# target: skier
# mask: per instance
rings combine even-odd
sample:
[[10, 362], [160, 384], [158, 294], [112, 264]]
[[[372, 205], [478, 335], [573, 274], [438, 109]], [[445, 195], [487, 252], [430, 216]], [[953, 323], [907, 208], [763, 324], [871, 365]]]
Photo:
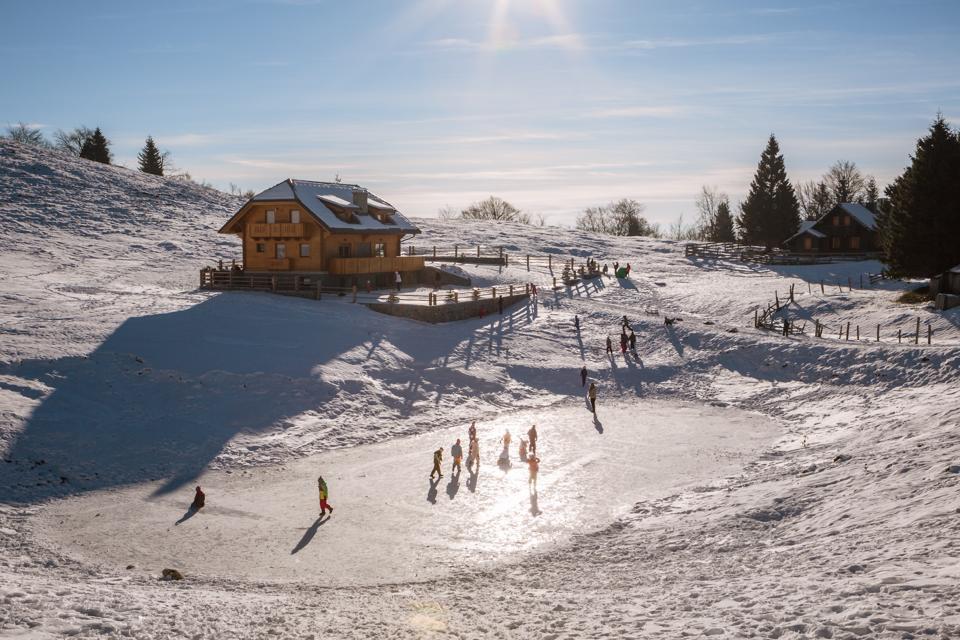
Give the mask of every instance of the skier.
[[434, 474], [438, 474], [439, 478], [442, 478], [443, 476], [441, 468], [442, 458], [442, 448], [439, 448], [434, 452], [433, 457], [433, 468], [430, 474], [431, 481], [434, 477]]
[[629, 336], [629, 343], [631, 351], [636, 355], [636, 336], [632, 329], [631, 330]]
[[521, 461], [527, 461], [527, 441], [521, 437], [519, 448], [519, 456]]
[[527, 459], [529, 470], [529, 476], [528, 485], [532, 485], [534, 492], [536, 492], [537, 486], [537, 478], [540, 460], [537, 456], [532, 456]]
[[401, 291], [402, 278], [401, 275], [399, 271], [395, 271], [395, 281], [397, 293]]
[[585, 365], [584, 365], [580, 371], [581, 382], [581, 386], [584, 387], [587, 379], [588, 373], [588, 371]]
[[596, 411], [597, 388], [595, 383], [591, 381], [591, 384], [588, 390], [588, 395], [591, 405], [591, 410], [595, 415]]
[[328, 510], [332, 515], [333, 508], [328, 503], [328, 488], [326, 483], [322, 476], [318, 476], [319, 506], [320, 504], [320, 517], [325, 516]]
[[476, 465], [476, 470], [479, 471], [479, 445], [477, 439], [474, 438], [469, 442], [467, 464], [468, 470], [470, 470], [475, 462]]
[[536, 454], [537, 450], [537, 441], [538, 435], [535, 424], [530, 427], [527, 433], [529, 440], [529, 446], [532, 453]]
[[461, 461], [463, 456], [463, 452], [460, 439], [458, 438], [455, 443], [451, 448], [451, 456], [453, 460], [451, 472], [452, 474], [455, 470], [458, 475], [461, 471]]
[[202, 490], [200, 486], [196, 486], [195, 491], [195, 496], [193, 501], [189, 508], [194, 511], [198, 511], [204, 507], [205, 503], [205, 494]]
[[612, 355], [613, 353], [612, 341], [609, 335], [608, 335], [606, 339], [606, 353]]
[[577, 332], [578, 334], [580, 330], [580, 325], [579, 316], [575, 314], [575, 323], [574, 321], [576, 333]]

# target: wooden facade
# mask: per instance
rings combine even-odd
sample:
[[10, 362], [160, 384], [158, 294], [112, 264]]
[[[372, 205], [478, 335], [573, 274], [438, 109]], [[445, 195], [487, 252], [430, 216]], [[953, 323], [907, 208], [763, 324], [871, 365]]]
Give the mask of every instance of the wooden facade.
[[[417, 271], [424, 267], [423, 257], [401, 257], [400, 239], [407, 233], [417, 232], [382, 223], [390, 220], [391, 209], [384, 211], [374, 206], [367, 207], [367, 194], [353, 198], [363, 206], [331, 196], [331, 202], [320, 203], [294, 197], [278, 199], [260, 197], [269, 194], [269, 190], [247, 202], [219, 232], [239, 235], [242, 242], [242, 262], [244, 271], [266, 272], [329, 273], [335, 275], [368, 274]], [[295, 195], [296, 181], [291, 181], [290, 195]], [[306, 183], [313, 187], [327, 183]]]
[[784, 248], [792, 253], [862, 254], [880, 251], [874, 214], [860, 204], [844, 203], [837, 206], [818, 220], [803, 223], [799, 231], [783, 243]]

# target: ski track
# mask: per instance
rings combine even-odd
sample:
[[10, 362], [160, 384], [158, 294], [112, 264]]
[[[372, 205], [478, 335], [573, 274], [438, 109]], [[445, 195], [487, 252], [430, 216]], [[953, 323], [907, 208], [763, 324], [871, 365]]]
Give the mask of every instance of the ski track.
[[[479, 285], [535, 280], [543, 291], [537, 306], [510, 308], [508, 315], [435, 327], [375, 314], [338, 300], [319, 303], [255, 294], [214, 295], [194, 290], [199, 266], [239, 255], [235, 242], [214, 233], [239, 203], [218, 192], [0, 141], [0, 581], [0, 637], [23, 638], [591, 637], [960, 638], [960, 432], [960, 309], [938, 315], [927, 305], [896, 305], [891, 300], [911, 283], [891, 282], [847, 292], [845, 282], [881, 269], [877, 262], [779, 268], [685, 259], [679, 242], [591, 235], [562, 229], [424, 220], [416, 245], [504, 245], [512, 255], [550, 253], [632, 263], [630, 279], [551, 292], [548, 270], [457, 265]], [[601, 387], [601, 407], [707, 406], [708, 411], [746, 412], [776, 428], [777, 440], [751, 455], [688, 441], [697, 483], [666, 483], [661, 494], [631, 498], [632, 507], [580, 527], [570, 524], [539, 549], [510, 542], [500, 558], [480, 534], [470, 544], [494, 558], [449, 564], [425, 577], [410, 577], [381, 546], [368, 561], [383, 573], [369, 585], [271, 575], [268, 552], [257, 572], [225, 562], [198, 572], [183, 564], [184, 582], [159, 582], [160, 564], [125, 565], [121, 549], [138, 544], [135, 526], [110, 558], [109, 526], [95, 539], [51, 524], [50, 514], [108, 496], [134, 496], [159, 485], [161, 507], [180, 516], [197, 475], [256, 484], [287, 473], [292, 487], [314, 460], [345, 459], [423, 439], [426, 462], [436, 437], [468, 425], [583, 408], [577, 371], [584, 362]], [[791, 282], [799, 286], [788, 317], [884, 327], [883, 343], [769, 335], [751, 328], [753, 309], [785, 296]], [[545, 517], [570, 496], [567, 478], [604, 463], [585, 450], [552, 470], [545, 455], [539, 494]], [[516, 530], [486, 513], [516, 513], [528, 495], [514, 487], [493, 510], [475, 512], [494, 541]], [[624, 313], [637, 331], [639, 359], [603, 355], [605, 335], [616, 336]], [[416, 487], [415, 517], [455, 516], [469, 495], [431, 506]], [[895, 343], [896, 327], [911, 331], [917, 317], [935, 328], [933, 346]], [[248, 507], [211, 504], [211, 518], [256, 523]], [[606, 474], [644, 468], [643, 452], [611, 462]], [[298, 519], [282, 539], [284, 555], [308, 525]], [[310, 553], [329, 525], [323, 524], [300, 554]], [[306, 340], [298, 327], [337, 339]], [[315, 499], [312, 472], [302, 500]], [[572, 326], [575, 313], [582, 321], [580, 341]], [[683, 318], [666, 328], [663, 315]]]

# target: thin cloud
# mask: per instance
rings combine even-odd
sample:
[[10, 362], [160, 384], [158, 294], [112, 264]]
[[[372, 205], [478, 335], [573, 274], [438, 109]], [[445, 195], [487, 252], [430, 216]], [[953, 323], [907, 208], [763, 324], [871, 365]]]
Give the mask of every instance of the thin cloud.
[[585, 117], [598, 119], [613, 118], [667, 118], [675, 117], [682, 114], [686, 109], [678, 106], [627, 106], [625, 107], [618, 107], [598, 109], [593, 110], [584, 115]]
[[629, 50], [651, 50], [671, 48], [709, 47], [720, 46], [739, 46], [771, 43], [774, 37], [771, 33], [752, 35], [729, 36], [708, 38], [671, 38], [649, 39], [630, 40], [623, 43], [622, 48]]

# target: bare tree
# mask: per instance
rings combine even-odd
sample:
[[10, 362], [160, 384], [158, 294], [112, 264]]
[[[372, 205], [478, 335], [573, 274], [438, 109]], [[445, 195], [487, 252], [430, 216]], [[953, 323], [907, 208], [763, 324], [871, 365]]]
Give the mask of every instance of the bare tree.
[[834, 204], [857, 201], [861, 198], [866, 186], [865, 179], [854, 162], [846, 161], [838, 161], [828, 171], [824, 179], [833, 197]]
[[49, 147], [49, 143], [47, 142], [39, 128], [32, 127], [20, 121], [16, 126], [8, 126], [6, 137], [17, 142], [33, 146], [44, 147]]
[[491, 196], [485, 200], [472, 204], [461, 212], [461, 218], [475, 220], [493, 220], [517, 222], [530, 225], [531, 221], [530, 216], [499, 197]]
[[721, 204], [726, 203], [729, 208], [729, 199], [726, 194], [719, 192], [717, 188], [704, 185], [695, 201], [695, 205], [699, 214], [697, 222], [695, 226], [698, 239], [713, 241], [719, 241], [720, 230], [718, 223], [718, 214]]
[[94, 130], [88, 127], [82, 125], [69, 131], [58, 129], [54, 135], [55, 147], [60, 150], [75, 156], [79, 157], [81, 151], [85, 142], [93, 135]]
[[588, 207], [576, 220], [575, 224], [576, 228], [580, 230], [598, 233], [612, 233], [609, 226], [607, 213], [608, 207]]
[[451, 205], [446, 205], [438, 210], [438, 218], [441, 220], [452, 220], [457, 218], [459, 214]]
[[577, 219], [576, 228], [582, 230], [620, 236], [643, 236], [660, 237], [660, 232], [659, 226], [648, 222], [642, 214], [646, 208], [643, 204], [631, 199], [622, 199], [604, 206], [587, 208]]
[[795, 189], [800, 206], [805, 220], [818, 220], [830, 210], [835, 203], [832, 195], [825, 181], [822, 180], [818, 182], [810, 181], [803, 183], [797, 184]]
[[677, 221], [668, 225], [667, 237], [674, 240], [685, 241], [700, 240], [700, 231], [697, 224], [685, 225], [683, 221], [683, 214], [681, 213]]

